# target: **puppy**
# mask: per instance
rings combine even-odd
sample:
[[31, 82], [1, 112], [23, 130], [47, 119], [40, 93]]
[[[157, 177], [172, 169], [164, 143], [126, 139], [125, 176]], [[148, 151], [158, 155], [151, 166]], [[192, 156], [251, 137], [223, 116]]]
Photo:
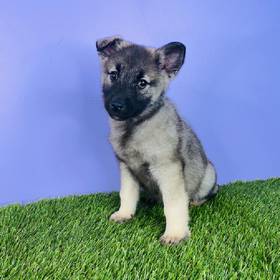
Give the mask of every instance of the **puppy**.
[[216, 194], [218, 190], [216, 183], [216, 173], [213, 164], [208, 160], [197, 136], [178, 114], [174, 106], [165, 95], [169, 83], [177, 74], [184, 62], [185, 54], [185, 46], [178, 42], [171, 42], [159, 48], [149, 48], [131, 43], [118, 37], [110, 37], [96, 41], [96, 46], [102, 65], [102, 84], [104, 105], [110, 116], [111, 133], [110, 140], [120, 165], [121, 180], [120, 199], [120, 209], [111, 215], [110, 220], [121, 222], [127, 221], [134, 216], [139, 198], [140, 189], [145, 191], [150, 196], [163, 201], [166, 226], [164, 234], [160, 238], [161, 242], [168, 244], [176, 244], [190, 236], [188, 204], [200, 205]]

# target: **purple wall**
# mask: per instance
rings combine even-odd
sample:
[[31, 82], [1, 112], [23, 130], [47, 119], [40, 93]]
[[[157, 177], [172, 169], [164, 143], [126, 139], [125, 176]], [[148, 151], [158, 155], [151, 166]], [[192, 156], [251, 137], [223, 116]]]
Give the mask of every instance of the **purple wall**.
[[223, 183], [238, 179], [246, 180], [280, 175], [280, 112], [280, 38], [279, 1], [141, 1], [0, 1], [0, 204], [32, 201], [42, 198], [103, 191], [117, 190], [119, 186], [118, 168], [106, 136], [109, 130], [107, 118], [101, 101], [99, 64], [95, 48], [95, 39], [119, 33], [126, 39], [150, 46], [160, 46], [170, 41], [180, 40], [187, 45], [186, 63], [177, 79], [172, 83], [169, 93], [181, 113], [191, 124], [200, 137], [210, 158], [218, 168], [219, 183]]

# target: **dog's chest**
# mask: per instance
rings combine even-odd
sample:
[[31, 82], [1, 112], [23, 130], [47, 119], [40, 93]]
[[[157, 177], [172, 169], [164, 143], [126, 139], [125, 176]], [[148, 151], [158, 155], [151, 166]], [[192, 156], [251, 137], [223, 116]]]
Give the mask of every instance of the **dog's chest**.
[[163, 129], [160, 125], [155, 125], [151, 124], [145, 124], [135, 127], [130, 131], [117, 127], [112, 127], [110, 139], [115, 152], [121, 161], [125, 162], [128, 167], [136, 173], [143, 170], [143, 166], [151, 165], [155, 165], [158, 163], [166, 162], [173, 157], [176, 150], [177, 145], [176, 130], [172, 131], [171, 130], [167, 131]]
[[154, 146], [154, 142], [147, 138], [143, 139], [136, 133], [128, 137], [125, 133], [118, 134], [111, 137], [111, 142], [115, 152], [119, 158], [127, 164], [131, 169], [136, 170], [140, 169], [142, 165], [146, 164], [147, 162], [151, 162], [153, 155], [149, 150]]
[[153, 147], [154, 143], [149, 137], [144, 141], [138, 142], [137, 138], [129, 140], [124, 144], [121, 138], [112, 142], [115, 152], [121, 161], [122, 161], [128, 166], [130, 171], [138, 181], [140, 185], [149, 195], [149, 197], [158, 200], [160, 199], [160, 194], [158, 186], [156, 180], [154, 179], [150, 169], [151, 164], [155, 161], [154, 154], [149, 151], [149, 147]]
[[155, 168], [158, 163], [168, 162], [174, 155], [177, 145], [176, 128], [167, 130], [162, 127], [161, 122], [158, 123], [148, 122], [145, 124], [135, 127], [130, 131], [116, 124], [111, 127], [110, 141], [118, 158], [128, 166], [130, 170], [140, 183], [143, 188], [154, 197], [158, 197], [159, 191], [158, 186], [151, 172], [151, 167]]

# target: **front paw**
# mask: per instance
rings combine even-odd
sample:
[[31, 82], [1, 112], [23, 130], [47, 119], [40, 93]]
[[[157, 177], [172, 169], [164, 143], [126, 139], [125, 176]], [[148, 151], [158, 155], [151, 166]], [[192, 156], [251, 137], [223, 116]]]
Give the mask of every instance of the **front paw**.
[[180, 234], [175, 232], [173, 233], [165, 233], [160, 237], [160, 241], [162, 244], [169, 245], [174, 245], [180, 243], [185, 240], [187, 240], [190, 236], [191, 235], [189, 230], [184, 233], [180, 233]]
[[119, 211], [114, 212], [110, 217], [109, 220], [112, 221], [119, 223], [123, 223], [133, 218], [133, 214], [123, 213]]

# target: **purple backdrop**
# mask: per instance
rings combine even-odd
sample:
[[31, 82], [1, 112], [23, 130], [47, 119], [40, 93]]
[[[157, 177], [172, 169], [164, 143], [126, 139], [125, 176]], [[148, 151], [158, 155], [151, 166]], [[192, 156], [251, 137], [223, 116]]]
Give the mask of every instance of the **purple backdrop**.
[[126, 39], [150, 46], [160, 46], [170, 41], [181, 41], [187, 45], [186, 62], [178, 77], [171, 85], [169, 95], [178, 106], [179, 111], [191, 124], [201, 139], [210, 158], [216, 164], [220, 184], [238, 179], [242, 180], [280, 176], [280, 137], [279, 128], [280, 82], [280, 38], [279, 1], [142, 1], [25, 1], [0, 1], [0, 200], [0, 204], [34, 201], [41, 198], [115, 190], [119, 188], [118, 167], [107, 139], [109, 130], [107, 118], [101, 100], [99, 64], [95, 48], [95, 39], [119, 33]]

